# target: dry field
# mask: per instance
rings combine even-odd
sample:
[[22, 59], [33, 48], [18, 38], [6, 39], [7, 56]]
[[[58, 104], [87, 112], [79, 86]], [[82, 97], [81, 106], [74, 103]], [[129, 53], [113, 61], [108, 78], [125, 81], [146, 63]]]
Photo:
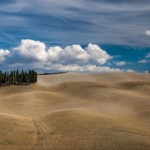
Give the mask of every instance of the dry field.
[[20, 86], [0, 87], [0, 150], [150, 150], [150, 74], [126, 73], [87, 74], [66, 73], [66, 74], [49, 75], [43, 76], [45, 75], [38, 76], [38, 83], [33, 85], [25, 86]]

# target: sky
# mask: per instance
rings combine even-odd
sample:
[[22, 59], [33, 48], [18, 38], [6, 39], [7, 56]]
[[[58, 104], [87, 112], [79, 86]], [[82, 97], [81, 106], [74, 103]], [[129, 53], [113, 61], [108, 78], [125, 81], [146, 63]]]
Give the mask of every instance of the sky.
[[83, 72], [93, 73], [114, 72], [138, 72], [145, 73], [150, 70], [150, 1], [148, 0], [72, 0], [26, 0], [0, 0], [0, 70], [26, 69], [24, 70], [34, 69], [38, 72], [56, 72], [60, 71]]

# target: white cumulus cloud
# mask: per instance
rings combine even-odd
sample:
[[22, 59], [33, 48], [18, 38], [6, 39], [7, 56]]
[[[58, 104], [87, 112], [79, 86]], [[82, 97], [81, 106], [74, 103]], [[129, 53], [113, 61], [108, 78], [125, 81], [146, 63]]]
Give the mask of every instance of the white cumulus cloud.
[[86, 49], [87, 52], [90, 56], [90, 61], [96, 62], [97, 63], [102, 64], [106, 63], [107, 60], [113, 58], [108, 54], [107, 53], [107, 52], [103, 50], [97, 45], [96, 45], [90, 43]]
[[84, 64], [89, 63], [96, 64], [94, 63], [101, 65], [105, 63], [106, 63], [107, 60], [112, 58], [107, 52], [101, 49], [98, 45], [90, 44], [89, 43], [88, 48], [87, 46], [84, 50], [80, 45], [76, 45], [68, 46], [67, 47], [63, 49], [59, 47], [50, 47], [48, 50], [48, 60], [53, 62], [54, 63], [58, 62], [62, 64]]
[[46, 48], [45, 44], [39, 41], [36, 41], [27, 39], [25, 40], [21, 40], [21, 44], [18, 47], [14, 48], [13, 47], [12, 54], [13, 56], [14, 54], [20, 56], [21, 59], [30, 60], [30, 59], [33, 60], [46, 60], [47, 55]]
[[122, 66], [126, 65], [126, 62], [122, 61], [121, 62], [117, 62], [116, 65], [118, 66]]
[[139, 60], [138, 63], [147, 63], [147, 60], [146, 60], [142, 59], [144, 60]]
[[128, 69], [127, 72], [136, 72], [134, 70]]
[[150, 36], [150, 31], [148, 29], [145, 33], [145, 35]]
[[67, 48], [61, 49], [63, 48], [56, 46], [58, 47], [50, 47], [48, 50], [48, 60], [54, 63], [59, 63], [67, 65], [68, 64], [83, 64], [87, 63], [90, 56], [84, 49], [82, 49], [80, 45], [74, 45], [70, 46], [65, 47]]
[[0, 63], [4, 61], [6, 56], [8, 56], [10, 53], [10, 51], [6, 50], [0, 49]]

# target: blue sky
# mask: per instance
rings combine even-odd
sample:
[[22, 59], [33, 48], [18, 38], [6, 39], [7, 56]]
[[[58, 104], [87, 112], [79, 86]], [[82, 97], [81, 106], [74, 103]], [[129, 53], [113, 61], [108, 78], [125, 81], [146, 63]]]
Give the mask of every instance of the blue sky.
[[39, 72], [62, 71], [66, 71], [66, 70], [78, 72], [105, 72], [128, 71], [132, 71], [145, 72], [150, 70], [150, 16], [149, 18], [150, 10], [150, 0], [132, 0], [132, 2], [128, 0], [76, 0], [72, 1], [68, 0], [31, 0], [33, 1], [25, 0], [0, 0], [0, 62], [1, 70], [8, 70], [16, 68], [26, 68], [24, 69], [34, 68]]

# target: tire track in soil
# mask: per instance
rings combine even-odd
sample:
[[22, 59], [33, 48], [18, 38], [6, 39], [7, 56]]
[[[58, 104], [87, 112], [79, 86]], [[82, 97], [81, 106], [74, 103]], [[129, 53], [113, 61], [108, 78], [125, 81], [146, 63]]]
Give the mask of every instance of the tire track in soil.
[[[40, 122], [41, 126], [43, 129], [43, 131], [44, 129], [46, 133], [49, 133], [50, 132], [47, 126], [41, 121]], [[54, 138], [53, 139], [59, 143], [62, 147], [68, 150], [71, 149], [67, 147], [59, 141], [56, 137], [52, 136], [50, 136]], [[47, 134], [47, 136], [48, 136], [48, 135]], [[67, 143], [66, 142], [66, 144], [67, 144]]]
[[43, 144], [42, 148], [44, 148], [44, 150], [53, 150], [52, 145], [51, 146], [50, 141], [47, 133], [45, 129], [41, 126], [40, 122], [34, 119], [33, 118], [33, 122], [37, 130], [37, 134], [38, 134], [37, 140], [32, 149], [33, 150], [39, 150], [37, 149], [41, 150], [41, 144], [42, 146]]
[[[33, 122], [37, 130], [38, 136], [37, 141], [33, 147], [32, 150], [37, 150], [39, 145], [40, 148], [40, 144], [44, 144], [43, 145], [44, 150], [55, 150], [57, 146], [58, 147], [60, 148], [58, 149], [63, 149], [67, 150], [71, 149], [67, 146], [67, 147], [55, 137], [51, 134], [52, 135], [49, 135], [51, 131], [48, 128], [42, 121], [37, 120], [33, 119]], [[55, 141], [55, 149], [53, 146], [50, 141], [52, 140], [54, 143]], [[65, 144], [67, 144], [66, 142]]]

